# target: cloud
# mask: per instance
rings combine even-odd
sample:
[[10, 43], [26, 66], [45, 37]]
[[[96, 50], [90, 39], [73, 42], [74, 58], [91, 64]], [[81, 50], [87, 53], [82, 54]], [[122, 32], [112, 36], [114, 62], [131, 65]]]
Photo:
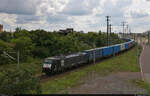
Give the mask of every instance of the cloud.
[[137, 12], [139, 11], [134, 11], [130, 13], [133, 19], [134, 18], [143, 18], [148, 16], [150, 15], [146, 12], [142, 11]]
[[39, 20], [40, 22], [40, 16], [30, 15], [18, 15], [16, 19], [16, 23], [18, 24], [22, 24], [31, 23], [34, 21], [38, 22]]
[[133, 4], [127, 8], [126, 13], [130, 16], [132, 17], [130, 18], [136, 18], [137, 19], [147, 17], [150, 15], [149, 9], [150, 11], [149, 5], [150, 7], [150, 3], [145, 1], [146, 0], [133, 0], [132, 2]]
[[3, 24], [4, 26], [3, 25], [4, 29], [9, 29], [9, 30], [13, 27], [15, 26], [16, 16], [17, 15], [12, 14], [14, 15], [10, 15], [5, 13], [0, 13], [0, 24]]
[[35, 1], [37, 0], [1, 0], [0, 5], [0, 12], [11, 14], [34, 14], [36, 11], [36, 7], [34, 6], [37, 6]]
[[96, 16], [107, 16], [108, 15], [113, 17], [114, 18], [123, 17], [124, 15], [124, 8], [128, 7], [131, 3], [132, 5], [132, 1], [130, 0], [105, 0], [105, 2], [104, 0], [101, 8], [101, 5], [99, 9], [103, 9], [102, 12], [97, 13]]
[[46, 19], [48, 23], [67, 23], [69, 21], [69, 17], [65, 15], [60, 14], [50, 15], [50, 13], [47, 17], [47, 19]]
[[[68, 4], [67, 4], [63, 10], [62, 14], [63, 13], [69, 15], [76, 16], [87, 15], [92, 14], [92, 9], [97, 6], [98, 3], [94, 1], [97, 1], [95, 0], [89, 0], [91, 1], [87, 0], [70, 0]], [[93, 5], [95, 6], [92, 6]]]
[[17, 27], [18, 26], [29, 29], [29, 30], [33, 29], [37, 29], [39, 28], [47, 30], [58, 30], [63, 28], [72, 27], [76, 29], [74, 30], [93, 31], [97, 31], [99, 30], [106, 31], [106, 20], [105, 16], [110, 14], [111, 18], [111, 19], [110, 23], [114, 26], [115, 26], [115, 30], [119, 29], [122, 21], [127, 21], [130, 27], [131, 26], [135, 32], [137, 29], [144, 30], [149, 29], [150, 25], [149, 23], [150, 19], [150, 7], [150, 3], [145, 0], [1, 0], [0, 7], [0, 24], [4, 24], [4, 28], [8, 29]]
[[38, 10], [37, 11], [38, 15], [52, 14], [58, 14], [56, 13], [61, 12], [68, 2], [68, 0], [40, 0], [39, 2], [39, 6], [37, 8]]

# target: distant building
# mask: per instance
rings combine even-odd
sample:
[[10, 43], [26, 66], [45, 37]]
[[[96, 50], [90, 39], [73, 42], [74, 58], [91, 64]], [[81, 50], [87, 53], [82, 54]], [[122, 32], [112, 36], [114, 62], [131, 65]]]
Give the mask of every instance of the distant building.
[[84, 33], [84, 31], [77, 31], [80, 33]]
[[59, 33], [65, 35], [67, 35], [69, 33], [73, 33], [74, 32], [73, 28], [68, 28], [64, 30], [59, 30]]
[[0, 24], [0, 32], [4, 31], [3, 30], [3, 25]]
[[67, 28], [66, 31], [71, 32], [75, 31], [72, 29], [74, 28]]

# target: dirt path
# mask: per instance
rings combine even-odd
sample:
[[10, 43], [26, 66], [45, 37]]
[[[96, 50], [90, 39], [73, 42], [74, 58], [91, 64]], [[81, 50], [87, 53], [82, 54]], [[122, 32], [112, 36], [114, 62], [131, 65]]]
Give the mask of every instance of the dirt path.
[[[132, 80], [137, 80], [141, 79], [141, 75], [140, 72], [121, 72], [119, 73], [113, 73], [107, 76], [105, 76], [103, 77], [98, 74], [94, 73], [83, 79], [84, 83], [79, 85], [80, 86], [76, 86], [73, 88], [68, 89], [67, 92], [70, 94], [132, 94], [143, 93], [147, 93], [144, 89], [137, 87], [139, 86], [133, 85]], [[67, 91], [62, 91], [64, 92], [60, 92], [63, 93]]]
[[143, 45], [143, 50], [142, 54], [140, 58], [140, 62], [143, 76], [144, 80], [145, 80], [149, 82], [150, 82], [150, 46], [147, 45]]

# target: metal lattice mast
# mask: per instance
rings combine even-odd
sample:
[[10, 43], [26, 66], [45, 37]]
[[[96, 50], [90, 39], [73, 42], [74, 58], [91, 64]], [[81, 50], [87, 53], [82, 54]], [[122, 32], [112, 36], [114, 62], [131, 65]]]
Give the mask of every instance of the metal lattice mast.
[[106, 16], [107, 26], [107, 46], [109, 46], [109, 24], [110, 18], [109, 20], [110, 16]]

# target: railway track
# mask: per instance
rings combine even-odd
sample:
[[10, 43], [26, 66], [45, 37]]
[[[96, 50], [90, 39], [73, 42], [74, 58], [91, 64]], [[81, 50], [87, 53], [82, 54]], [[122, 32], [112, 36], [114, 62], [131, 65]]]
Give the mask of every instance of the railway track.
[[[88, 64], [84, 64], [80, 66], [71, 68], [66, 70], [62, 72], [55, 73], [51, 75], [47, 76], [46, 74], [42, 74], [36, 77], [38, 77], [39, 78], [41, 82], [45, 82], [49, 80], [53, 80], [59, 77], [64, 77], [64, 76], [69, 74], [73, 72], [75, 72], [81, 70], [86, 67], [90, 66], [94, 64], [93, 62], [92, 62]], [[112, 55], [108, 57], [106, 57], [96, 61], [95, 64], [102, 62], [108, 59], [113, 57], [113, 55]], [[116, 54], [116, 56], [121, 54], [125, 52], [124, 50], [123, 52]], [[132, 49], [132, 48], [131, 47], [131, 49]], [[129, 50], [130, 50], [130, 49], [129, 48]]]
[[82, 69], [86, 67], [92, 65], [90, 64], [86, 64], [88, 65], [84, 65], [77, 68], [77, 67], [70, 68], [69, 70], [65, 70], [62, 72], [54, 73], [48, 76], [45, 74], [44, 74], [37, 76], [40, 80], [41, 82], [45, 82], [49, 80], [52, 80], [53, 78], [53, 80], [59, 77], [60, 79], [60, 77], [64, 77], [66, 75], [71, 74], [71, 73]]
[[[92, 63], [86, 64], [81, 65], [77, 67], [73, 67], [69, 69], [67, 69], [62, 72], [53, 73], [52, 75], [47, 76], [46, 74], [42, 74], [36, 77], [39, 78], [41, 82], [44, 82], [48, 80], [52, 80], [53, 78], [53, 80], [59, 77], [65, 77], [63, 76], [73, 73], [71, 72], [75, 72], [81, 70], [86, 67], [90, 66], [94, 63], [92, 61]], [[95, 63], [98, 63], [104, 60], [106, 59], [104, 59], [102, 60], [96, 61]]]

